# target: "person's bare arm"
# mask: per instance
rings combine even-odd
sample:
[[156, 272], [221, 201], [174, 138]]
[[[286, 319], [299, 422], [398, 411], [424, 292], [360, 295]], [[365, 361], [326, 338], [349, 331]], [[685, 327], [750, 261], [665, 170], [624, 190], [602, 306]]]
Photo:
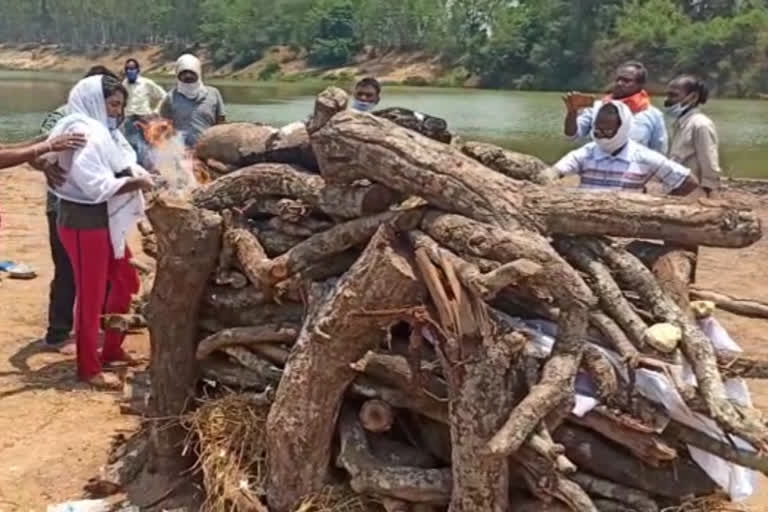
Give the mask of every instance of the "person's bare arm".
[[669, 193], [669, 195], [674, 196], [685, 196], [689, 195], [695, 191], [699, 188], [699, 184], [696, 178], [690, 173], [683, 182], [676, 188]]
[[31, 145], [39, 143], [45, 141], [47, 137], [44, 133], [35, 138], [15, 143], [6, 143], [0, 144], [0, 150], [15, 149], [20, 149], [25, 148]]
[[85, 137], [80, 134], [68, 134], [55, 137], [49, 140], [35, 142], [39, 139], [35, 139], [17, 147], [9, 148], [0, 148], [0, 169], [4, 169], [33, 161], [45, 153], [75, 149], [81, 147], [85, 144]]
[[581, 110], [591, 107], [596, 99], [592, 96], [576, 92], [570, 92], [562, 97], [566, 107], [566, 114], [564, 122], [564, 134], [569, 137], [573, 137], [579, 135], [578, 117]]

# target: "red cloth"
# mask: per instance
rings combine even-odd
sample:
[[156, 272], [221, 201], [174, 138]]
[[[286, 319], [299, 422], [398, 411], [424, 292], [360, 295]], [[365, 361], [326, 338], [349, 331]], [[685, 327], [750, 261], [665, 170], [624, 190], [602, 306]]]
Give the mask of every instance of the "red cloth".
[[[628, 106], [633, 114], [636, 114], [649, 108], [651, 104], [650, 95], [644, 90], [643, 90], [631, 96], [619, 100]], [[611, 95], [605, 96], [603, 101], [613, 101], [613, 96]]]
[[114, 330], [106, 330], [101, 359], [98, 352], [98, 343], [100, 322], [108, 281], [111, 286], [104, 311], [105, 314], [125, 314], [129, 312], [132, 296], [138, 292], [140, 284], [137, 272], [130, 263], [131, 254], [126, 246], [125, 258], [118, 260], [114, 257], [108, 229], [80, 230], [59, 226], [59, 235], [71, 262], [75, 279], [76, 296], [75, 317], [78, 375], [83, 380], [87, 380], [102, 372], [102, 364], [118, 360], [123, 356], [122, 344], [125, 337], [124, 333]]

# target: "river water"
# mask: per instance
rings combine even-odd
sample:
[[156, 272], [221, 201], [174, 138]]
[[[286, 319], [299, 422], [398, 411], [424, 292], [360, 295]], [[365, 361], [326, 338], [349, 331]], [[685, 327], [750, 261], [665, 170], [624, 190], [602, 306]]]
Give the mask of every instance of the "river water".
[[[381, 107], [401, 106], [447, 119], [450, 130], [467, 138], [489, 141], [514, 150], [536, 155], [548, 162], [553, 162], [574, 146], [561, 136], [564, 110], [559, 94], [550, 93], [431, 88], [385, 87]], [[712, 100], [706, 107], [706, 111], [716, 122], [721, 141], [722, 164], [725, 172], [731, 176], [768, 178], [768, 109], [768, 100]], [[35, 134], [45, 113], [63, 103], [76, 76], [59, 73], [0, 71], [0, 140], [18, 140]], [[314, 95], [325, 86], [317, 83], [274, 83], [223, 81], [212, 83], [220, 88], [227, 105], [228, 119], [234, 121], [257, 121], [279, 126], [293, 121], [306, 119], [312, 108]]]

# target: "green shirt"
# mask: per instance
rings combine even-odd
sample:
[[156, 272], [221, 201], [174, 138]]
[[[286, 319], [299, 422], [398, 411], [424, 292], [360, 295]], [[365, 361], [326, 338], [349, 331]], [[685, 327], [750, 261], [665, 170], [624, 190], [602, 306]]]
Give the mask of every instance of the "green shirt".
[[[45, 116], [41, 125], [41, 133], [45, 135], [49, 134], [59, 120], [69, 114], [69, 110], [66, 104], [59, 107]], [[58, 198], [50, 192], [47, 192], [46, 203], [46, 214], [55, 213], [57, 212], [58, 202]]]

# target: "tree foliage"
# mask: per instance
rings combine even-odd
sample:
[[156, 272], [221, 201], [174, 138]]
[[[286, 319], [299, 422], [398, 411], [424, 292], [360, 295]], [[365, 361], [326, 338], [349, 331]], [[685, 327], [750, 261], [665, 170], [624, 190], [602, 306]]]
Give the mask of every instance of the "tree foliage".
[[649, 68], [654, 81], [661, 83], [677, 72], [695, 72], [707, 76], [721, 93], [744, 94], [765, 90], [768, 80], [765, 58], [768, 53], [768, 0], [261, 0], [132, 0], [128, 4], [114, 0], [0, 0], [0, 41], [60, 43], [78, 49], [96, 46], [145, 43], [191, 45], [204, 44], [212, 49], [217, 62], [242, 66], [260, 57], [270, 45], [289, 45], [305, 49], [310, 64], [323, 67], [347, 65], [365, 46], [381, 51], [416, 51], [441, 57], [447, 65], [458, 65], [474, 74], [484, 86], [558, 89], [602, 87], [617, 65], [627, 59], [642, 60]]

